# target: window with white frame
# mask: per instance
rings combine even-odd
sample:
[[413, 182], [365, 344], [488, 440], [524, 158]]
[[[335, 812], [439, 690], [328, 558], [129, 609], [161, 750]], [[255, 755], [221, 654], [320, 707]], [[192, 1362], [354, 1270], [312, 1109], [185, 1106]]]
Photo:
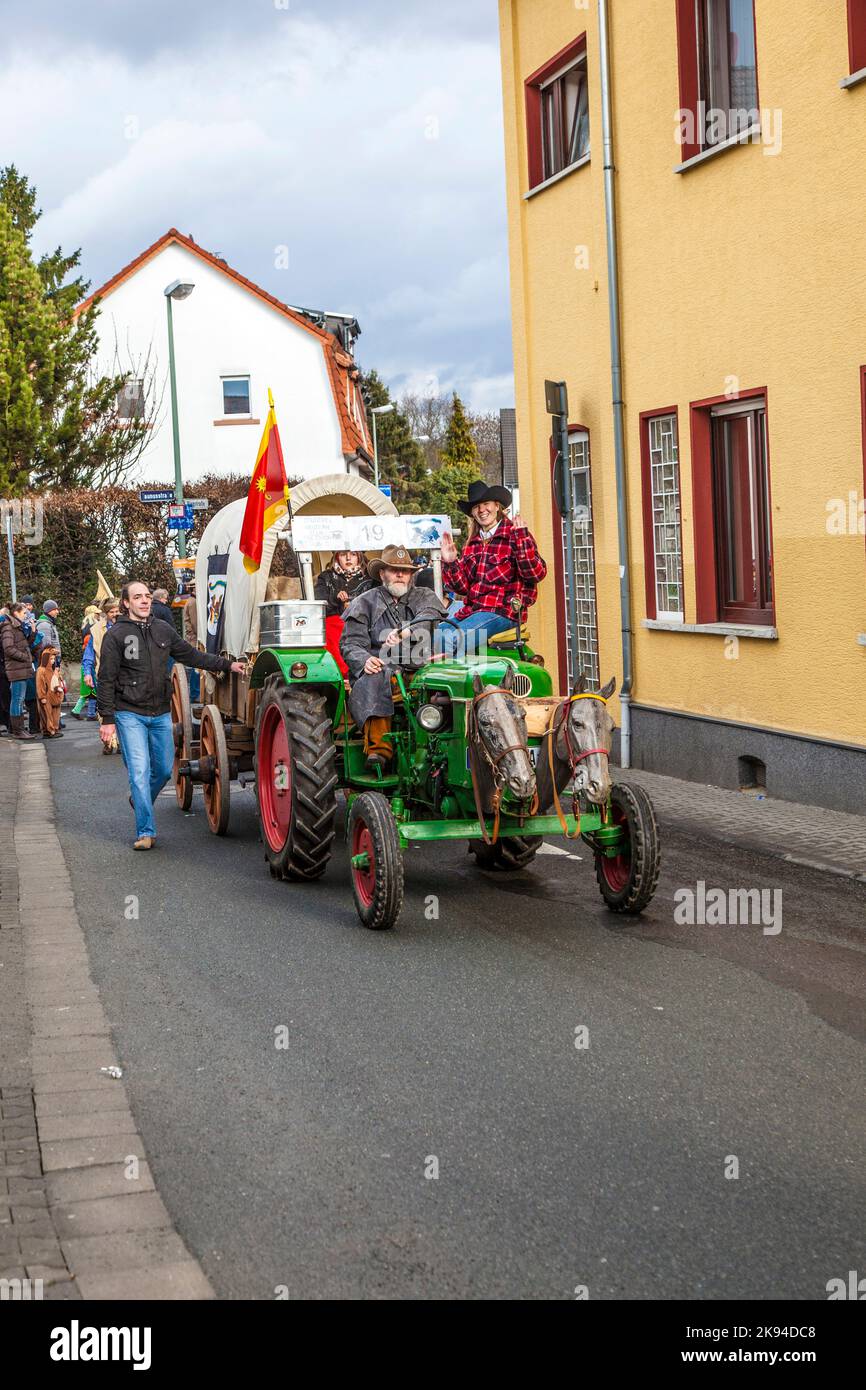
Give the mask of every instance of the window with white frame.
[[234, 376], [221, 378], [223, 401], [223, 411], [225, 416], [236, 415], [250, 415], [250, 376]]
[[682, 541], [677, 417], [674, 413], [650, 417], [647, 423], [651, 496], [651, 515], [653, 542], [653, 571], [657, 619], [684, 621], [682, 558]]

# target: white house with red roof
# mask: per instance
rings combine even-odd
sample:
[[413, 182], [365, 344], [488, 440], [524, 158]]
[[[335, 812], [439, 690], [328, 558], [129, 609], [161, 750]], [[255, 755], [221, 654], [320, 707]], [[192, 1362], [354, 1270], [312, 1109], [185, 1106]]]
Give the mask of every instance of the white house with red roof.
[[172, 302], [182, 474], [189, 483], [206, 474], [252, 473], [267, 410], [268, 387], [273, 393], [288, 477], [303, 478], [343, 471], [369, 476], [372, 471], [372, 443], [351, 348], [360, 329], [350, 316], [319, 314], [286, 305], [173, 228], [78, 306], [80, 311], [99, 299], [97, 372], [132, 375], [119, 407], [122, 416], [152, 421], [152, 433], [131, 481], [174, 481], [174, 469], [165, 288], [177, 280], [195, 286], [187, 298]]

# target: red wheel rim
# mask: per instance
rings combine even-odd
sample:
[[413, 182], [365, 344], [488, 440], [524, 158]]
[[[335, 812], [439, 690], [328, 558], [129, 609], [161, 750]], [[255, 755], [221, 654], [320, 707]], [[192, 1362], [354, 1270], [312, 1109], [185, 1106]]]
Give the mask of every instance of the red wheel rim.
[[287, 733], [281, 710], [273, 703], [265, 710], [259, 735], [257, 783], [263, 830], [267, 843], [277, 853], [285, 846], [289, 833], [292, 807], [291, 764]]
[[375, 894], [375, 865], [373, 839], [367, 826], [362, 820], [357, 819], [353, 828], [351, 853], [353, 857], [364, 853], [368, 855], [369, 867], [365, 869], [353, 865], [352, 871], [355, 889], [359, 899], [366, 909], [372, 906]]
[[612, 824], [625, 828], [627, 837], [625, 848], [615, 858], [600, 854], [601, 873], [610, 889], [614, 892], [618, 893], [624, 890], [628, 883], [631, 871], [631, 845], [628, 833], [628, 821], [625, 811], [615, 804], [612, 808]]

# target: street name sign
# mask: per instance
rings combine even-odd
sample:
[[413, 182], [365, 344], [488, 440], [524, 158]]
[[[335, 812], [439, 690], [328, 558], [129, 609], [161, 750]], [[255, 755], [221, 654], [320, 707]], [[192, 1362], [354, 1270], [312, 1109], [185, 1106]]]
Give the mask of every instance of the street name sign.
[[173, 488], [145, 490], [139, 492], [139, 500], [145, 503], [170, 503], [174, 502], [175, 496], [175, 492]]

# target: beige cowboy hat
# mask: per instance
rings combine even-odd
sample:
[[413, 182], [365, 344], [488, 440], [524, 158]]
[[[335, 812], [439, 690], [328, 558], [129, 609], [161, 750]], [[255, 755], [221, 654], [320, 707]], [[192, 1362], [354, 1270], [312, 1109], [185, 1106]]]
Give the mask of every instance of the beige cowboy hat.
[[380, 558], [369, 561], [367, 568], [369, 576], [378, 580], [384, 567], [410, 570], [416, 572], [423, 567], [414, 562], [410, 553], [405, 546], [392, 544], [385, 547]]

